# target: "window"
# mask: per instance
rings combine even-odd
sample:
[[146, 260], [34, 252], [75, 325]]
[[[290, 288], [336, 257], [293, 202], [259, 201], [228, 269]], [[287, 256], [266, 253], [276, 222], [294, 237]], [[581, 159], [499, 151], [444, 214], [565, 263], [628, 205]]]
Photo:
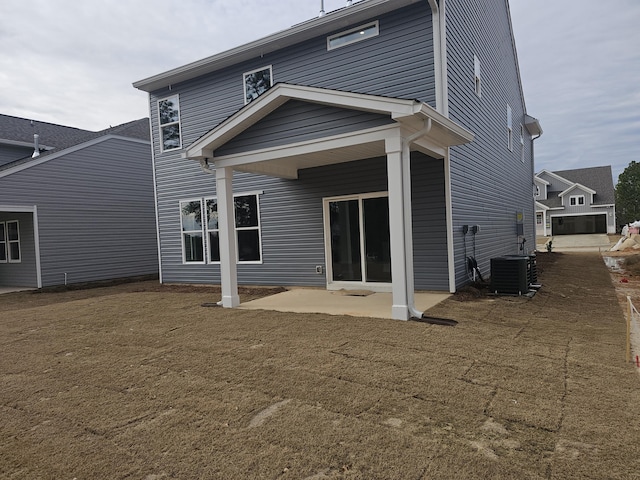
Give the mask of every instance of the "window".
[[511, 108], [508, 104], [507, 107], [507, 131], [508, 149], [513, 152], [513, 140], [512, 119], [512, 112]]
[[524, 164], [525, 160], [525, 149], [524, 134], [524, 127], [521, 123], [520, 126], [520, 135], [521, 155], [521, 160]]
[[543, 221], [543, 217], [542, 213], [536, 213], [536, 224], [538, 225], [542, 225]]
[[585, 205], [585, 199], [584, 195], [577, 195], [575, 196], [571, 196], [570, 199], [570, 205], [573, 206], [580, 206]]
[[6, 263], [8, 258], [7, 251], [6, 225], [4, 222], [0, 222], [0, 263]]
[[185, 263], [204, 262], [204, 249], [202, 227], [202, 204], [200, 200], [186, 201], [180, 203], [183, 261]]
[[243, 262], [259, 262], [261, 258], [260, 231], [258, 208], [258, 199], [257, 195], [243, 195], [234, 197], [235, 214], [235, 221], [238, 251], [238, 261]]
[[178, 94], [161, 100], [158, 103], [160, 131], [160, 135], [162, 143], [162, 151], [168, 151], [182, 148], [181, 147], [180, 115]]
[[480, 62], [479, 58], [475, 55], [474, 56], [474, 76], [475, 92], [478, 97], [482, 96], [481, 95], [481, 71]]
[[[204, 199], [206, 222], [203, 226], [201, 212], [203, 201], [199, 200], [181, 202], [181, 216], [183, 251], [183, 259], [184, 263], [193, 262], [204, 262], [204, 247], [203, 242], [204, 232], [206, 232], [206, 254], [208, 263], [220, 262], [219, 228], [217, 206], [217, 199], [213, 198]], [[260, 263], [262, 259], [261, 252], [261, 233], [258, 194], [240, 194], [234, 196], [234, 211], [237, 248], [237, 262], [242, 263]]]
[[0, 263], [17, 263], [21, 262], [21, 254], [20, 243], [19, 226], [18, 221], [14, 219], [14, 221], [0, 222]]
[[375, 21], [331, 36], [327, 37], [327, 50], [331, 50], [361, 41], [379, 35], [379, 22]]
[[209, 262], [220, 262], [219, 239], [219, 227], [218, 223], [217, 200], [215, 199], [206, 199], [207, 224], [208, 256]]
[[243, 78], [245, 100], [245, 104], [248, 104], [270, 88], [273, 84], [272, 66], [268, 66], [251, 72], [244, 73]]

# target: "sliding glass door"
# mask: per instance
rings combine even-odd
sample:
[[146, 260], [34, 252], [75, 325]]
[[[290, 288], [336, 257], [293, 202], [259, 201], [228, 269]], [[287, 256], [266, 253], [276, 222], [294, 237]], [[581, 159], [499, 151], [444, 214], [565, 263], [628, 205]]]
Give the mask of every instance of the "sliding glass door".
[[330, 263], [329, 278], [331, 282], [386, 283], [391, 283], [388, 197], [384, 194], [369, 194], [325, 200], [325, 223], [328, 252]]

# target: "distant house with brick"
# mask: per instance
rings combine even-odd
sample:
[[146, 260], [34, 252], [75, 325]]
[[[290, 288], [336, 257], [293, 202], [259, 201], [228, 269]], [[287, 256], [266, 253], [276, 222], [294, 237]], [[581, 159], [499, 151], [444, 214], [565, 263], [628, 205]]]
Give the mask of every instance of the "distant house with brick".
[[0, 286], [43, 287], [143, 275], [157, 274], [158, 264], [153, 182], [148, 119], [139, 120], [96, 132], [0, 114]]
[[616, 233], [615, 192], [613, 182], [611, 166], [594, 167], [570, 170], [554, 171], [543, 170], [534, 176], [536, 208], [536, 235], [541, 236], [551, 236], [567, 234]]

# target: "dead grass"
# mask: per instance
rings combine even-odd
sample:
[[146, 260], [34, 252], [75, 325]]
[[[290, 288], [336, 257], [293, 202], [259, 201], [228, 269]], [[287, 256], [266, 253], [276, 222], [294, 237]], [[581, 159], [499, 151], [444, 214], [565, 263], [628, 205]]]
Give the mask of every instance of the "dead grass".
[[[539, 254], [542, 289], [534, 298], [472, 296], [462, 301], [450, 299], [427, 312], [431, 316], [458, 320], [456, 328], [412, 322], [201, 307], [220, 298], [212, 288], [163, 287], [147, 282], [81, 291], [0, 295], [0, 419], [0, 477], [12, 479], [96, 478], [157, 480], [173, 478], [252, 479], [496, 479], [640, 478], [640, 388], [633, 367], [624, 363], [624, 320], [608, 271], [597, 254], [552, 254]], [[254, 289], [243, 293], [244, 299], [268, 293]]]

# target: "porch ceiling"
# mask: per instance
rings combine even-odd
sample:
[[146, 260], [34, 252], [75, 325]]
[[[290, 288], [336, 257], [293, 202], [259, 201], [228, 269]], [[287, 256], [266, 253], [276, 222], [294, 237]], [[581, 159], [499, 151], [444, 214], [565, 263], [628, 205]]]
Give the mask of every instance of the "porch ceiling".
[[[231, 167], [235, 170], [286, 178], [297, 178], [298, 170], [377, 157], [386, 155], [386, 140], [410, 136], [416, 132], [423, 131], [411, 146], [411, 150], [417, 150], [436, 158], [443, 158], [448, 147], [467, 143], [473, 140], [473, 134], [440, 114], [431, 107], [418, 101], [392, 98], [284, 84], [278, 84], [195, 142], [189, 147], [183, 157], [199, 161], [204, 169], [209, 169], [212, 163], [217, 167]], [[273, 147], [214, 157], [214, 151], [224, 144], [291, 99], [320, 104], [387, 115], [395, 121], [391, 124]]]

